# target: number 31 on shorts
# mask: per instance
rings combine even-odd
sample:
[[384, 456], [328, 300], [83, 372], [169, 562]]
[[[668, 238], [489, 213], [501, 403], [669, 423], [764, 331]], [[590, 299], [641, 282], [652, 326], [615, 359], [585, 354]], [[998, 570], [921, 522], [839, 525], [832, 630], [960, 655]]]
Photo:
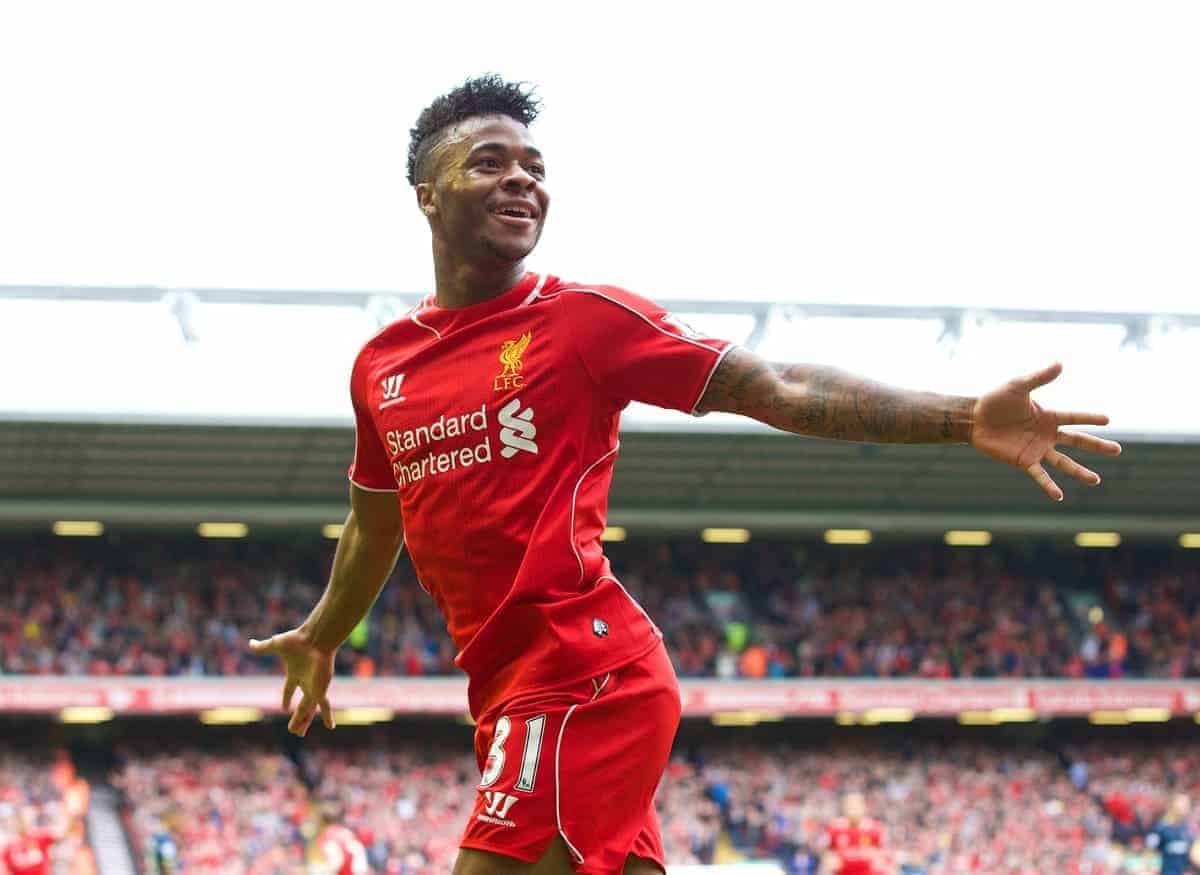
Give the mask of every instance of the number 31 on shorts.
[[[532, 793], [534, 789], [547, 718], [545, 714], [539, 714], [524, 721], [525, 735], [520, 771], [514, 789]], [[512, 731], [512, 722], [506, 714], [497, 720], [493, 737], [479, 787], [484, 788], [492, 786], [502, 774], [506, 760], [505, 745]]]

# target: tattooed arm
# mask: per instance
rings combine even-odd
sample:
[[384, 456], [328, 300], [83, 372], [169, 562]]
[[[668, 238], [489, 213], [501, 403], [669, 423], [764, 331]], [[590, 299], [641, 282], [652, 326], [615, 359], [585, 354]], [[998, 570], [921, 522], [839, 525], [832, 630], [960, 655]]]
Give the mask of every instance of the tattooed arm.
[[1122, 452], [1118, 443], [1088, 434], [1062, 430], [1063, 425], [1107, 425], [1108, 417], [1102, 414], [1044, 409], [1031, 398], [1031, 392], [1057, 379], [1063, 367], [1059, 363], [1010, 381], [976, 399], [896, 389], [825, 366], [772, 364], [741, 348], [731, 349], [717, 368], [697, 408], [700, 412], [725, 411], [744, 415], [783, 430], [799, 434], [855, 441], [903, 443], [967, 443], [991, 458], [1025, 471], [1050, 498], [1061, 502], [1064, 493], [1045, 470], [1045, 463], [1088, 485], [1099, 485], [1100, 476], [1056, 448], [1062, 445], [1113, 456]]
[[701, 412], [720, 411], [737, 413], [791, 433], [844, 440], [898, 443], [970, 443], [975, 398], [896, 389], [831, 367], [802, 364], [773, 364], [742, 348], [733, 348], [718, 366], [698, 407]]

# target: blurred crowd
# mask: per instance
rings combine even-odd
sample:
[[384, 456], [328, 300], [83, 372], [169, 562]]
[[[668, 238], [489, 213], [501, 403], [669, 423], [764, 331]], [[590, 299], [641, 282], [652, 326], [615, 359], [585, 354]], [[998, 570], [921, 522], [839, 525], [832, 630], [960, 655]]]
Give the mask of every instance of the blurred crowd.
[[[1017, 548], [959, 549], [916, 546], [833, 549], [780, 542], [753, 542], [744, 546], [708, 545], [684, 539], [608, 544], [616, 573], [662, 627], [680, 676], [754, 677], [1200, 677], [1200, 566], [1172, 550], [1054, 551]], [[273, 658], [249, 655], [244, 641], [297, 625], [322, 592], [333, 548], [329, 542], [67, 542], [61, 539], [0, 551], [0, 674], [243, 675], [277, 671]], [[434, 603], [418, 585], [404, 559], [370, 615], [339, 653], [338, 672], [364, 676], [452, 674], [454, 652]]]
[[[900, 871], [945, 875], [982, 872], [991, 875], [1104, 875], [1157, 870], [1157, 855], [1144, 839], [1176, 793], [1200, 793], [1200, 745], [1190, 744], [1173, 752], [1149, 750], [1135, 744], [1092, 743], [1069, 753], [1051, 753], [1029, 747], [975, 744], [907, 744], [891, 751], [870, 745], [799, 749], [792, 745], [708, 750], [701, 760], [709, 796], [718, 800], [733, 845], [754, 857], [778, 859], [791, 873], [816, 874], [826, 843], [826, 829], [849, 791], [865, 796], [867, 812], [882, 825], [889, 872]], [[1194, 818], [1188, 824], [1194, 836], [1199, 825]], [[1117, 817], [1128, 815], [1124, 831]], [[1137, 868], [1144, 861], [1154, 869]]]
[[[656, 799], [669, 864], [775, 860], [791, 875], [815, 875], [828, 851], [827, 831], [849, 793], [860, 794], [884, 834], [881, 872], [932, 875], [1106, 875], [1157, 871], [1157, 854], [1143, 839], [1176, 794], [1200, 794], [1200, 744], [1188, 742], [1155, 750], [1135, 742], [1093, 742], [1074, 750], [1052, 753], [1027, 745], [907, 742], [897, 748], [879, 740], [807, 744], [794, 741], [748, 744], [731, 739], [677, 748]], [[266, 875], [323, 871], [313, 858], [314, 837], [331, 821], [347, 826], [365, 851], [369, 871], [396, 875], [449, 872], [477, 790], [478, 772], [470, 755], [433, 743], [393, 743], [316, 749], [299, 763], [261, 748], [218, 752], [190, 749], [130, 755], [113, 780], [128, 796], [135, 840], [152, 873], [185, 872]], [[1190, 812], [1184, 826], [1195, 836], [1200, 823]], [[160, 850], [165, 843], [174, 847], [165, 864]], [[1121, 833], [1126, 814], [1136, 826]]]
[[410, 875], [449, 872], [457, 851], [457, 843], [474, 803], [479, 774], [468, 744], [457, 747], [435, 743], [413, 744], [397, 748], [393, 745], [322, 748], [289, 757], [262, 747], [243, 747], [222, 753], [187, 746], [145, 755], [126, 750], [113, 780], [129, 803], [130, 836], [150, 873], [220, 873], [224, 875], [286, 875], [327, 872], [328, 867], [319, 850], [322, 833], [331, 826], [349, 827], [363, 851], [370, 872]]
[[293, 763], [281, 755], [254, 748], [240, 748], [220, 755], [196, 749], [123, 756], [123, 765], [111, 780], [130, 803], [125, 828], [137, 853], [150, 873], [200, 872], [230, 874], [305, 871], [305, 841], [302, 831], [310, 803]]
[[63, 875], [96, 875], [94, 860], [86, 841], [83, 819], [89, 804], [90, 792], [88, 784], [76, 774], [73, 763], [64, 750], [51, 754], [47, 751], [7, 747], [0, 742], [0, 875], [24, 875], [28, 873]]

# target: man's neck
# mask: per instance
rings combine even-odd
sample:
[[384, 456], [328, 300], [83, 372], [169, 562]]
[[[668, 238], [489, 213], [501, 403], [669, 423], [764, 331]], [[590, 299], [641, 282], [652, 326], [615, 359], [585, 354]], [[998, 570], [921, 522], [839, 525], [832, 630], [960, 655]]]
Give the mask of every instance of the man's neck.
[[523, 262], [482, 265], [440, 258], [435, 255], [436, 302], [439, 307], [451, 309], [460, 308], [490, 300], [516, 285], [525, 273]]

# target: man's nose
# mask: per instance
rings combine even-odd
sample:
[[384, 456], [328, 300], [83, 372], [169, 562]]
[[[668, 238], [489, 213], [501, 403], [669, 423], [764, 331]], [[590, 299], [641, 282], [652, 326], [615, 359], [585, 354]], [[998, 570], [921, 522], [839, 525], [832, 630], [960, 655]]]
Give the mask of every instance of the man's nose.
[[515, 163], [502, 180], [501, 185], [506, 190], [527, 190], [532, 188], [537, 182], [536, 178], [527, 172], [523, 167]]

